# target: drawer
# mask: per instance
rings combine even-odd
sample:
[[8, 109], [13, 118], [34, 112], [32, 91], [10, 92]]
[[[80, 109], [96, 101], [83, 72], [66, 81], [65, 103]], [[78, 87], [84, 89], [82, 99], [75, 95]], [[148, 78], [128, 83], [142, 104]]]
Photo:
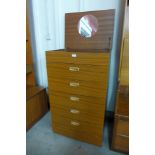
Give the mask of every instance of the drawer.
[[48, 63], [47, 66], [48, 78], [55, 79], [63, 79], [61, 78], [82, 80], [91, 81], [96, 81], [107, 82], [108, 76], [108, 64], [104, 65], [90, 65], [72, 64], [54, 63]]
[[128, 152], [129, 150], [129, 138], [125, 136], [117, 136], [119, 135], [115, 136], [113, 142], [113, 147], [112, 145], [113, 149], [118, 150], [125, 152]]
[[102, 137], [102, 135], [103, 127], [101, 125], [93, 124], [94, 123], [89, 123], [82, 121], [78, 121], [72, 118], [73, 119], [64, 118], [66, 117], [61, 117], [58, 115], [52, 114], [52, 126], [55, 126], [62, 127], [68, 130], [72, 130], [76, 132], [81, 132], [90, 134], [94, 134]]
[[56, 62], [63, 63], [67, 63], [82, 64], [101, 65], [105, 64], [109, 64], [109, 54], [111, 53], [106, 52], [108, 53], [105, 53], [101, 52], [103, 53], [97, 52], [93, 53], [89, 52], [78, 52], [72, 51], [74, 52], [58, 51], [49, 51], [47, 52], [46, 53], [46, 59], [47, 61], [45, 62], [50, 63]]
[[[62, 94], [54, 92], [53, 94], [49, 96], [50, 100], [50, 107], [52, 108], [56, 107], [56, 108], [73, 109], [77, 109], [86, 113], [90, 114], [94, 116], [103, 116], [105, 108], [105, 99], [103, 98], [95, 98], [75, 95], [69, 94]], [[94, 99], [94, 103], [93, 101]]]
[[58, 115], [59, 117], [63, 117], [65, 118], [77, 120], [77, 121], [81, 121], [89, 123], [93, 123], [97, 125], [103, 126], [104, 120], [104, 110], [102, 114], [97, 114], [100, 116], [96, 117], [94, 117], [98, 115], [94, 114], [98, 112], [94, 111], [93, 113], [89, 113], [89, 115], [87, 112], [79, 110], [74, 108], [74, 109], [66, 107], [67, 108], [61, 107], [62, 108], [54, 107], [55, 106], [51, 107], [52, 116], [54, 115]]
[[107, 87], [107, 83], [97, 82], [86, 81], [76, 80], [60, 79], [54, 79], [48, 78], [49, 92], [50, 95], [52, 92], [53, 91], [59, 91], [64, 93], [68, 93], [71, 94], [69, 93], [80, 95], [96, 97], [104, 97], [105, 99]]
[[80, 98], [75, 95], [70, 95], [72, 96], [66, 95], [67, 96], [50, 95], [50, 106], [52, 109], [57, 108], [62, 108], [68, 111], [71, 111], [69, 110], [74, 109], [80, 113], [86, 114], [88, 115], [92, 115], [94, 117], [98, 117], [103, 118], [103, 116], [105, 109], [105, 104], [92, 103], [92, 101], [86, 102], [88, 101], [83, 100], [84, 98], [85, 97], [81, 98]]
[[106, 98], [102, 97], [96, 97], [86, 96], [74, 94], [70, 93], [71, 94], [65, 93], [54, 91], [52, 91], [49, 96], [50, 97], [51, 105], [55, 103], [59, 104], [57, 105], [61, 104], [61, 106], [69, 106], [74, 105], [83, 109], [84, 109], [90, 106], [90, 107], [97, 108], [101, 108], [101, 105], [99, 104], [103, 104], [105, 105]]
[[117, 122], [116, 125], [116, 134], [120, 135], [118, 134], [120, 134], [128, 136], [129, 134], [129, 121], [121, 119], [117, 119], [116, 122]]
[[55, 131], [56, 133], [64, 135], [78, 140], [84, 141], [88, 143], [94, 144], [100, 146], [102, 143], [102, 137], [100, 136], [95, 135], [97, 134], [91, 134], [80, 132], [76, 132], [75, 130], [71, 130], [67, 129], [64, 127], [55, 125], [54, 123], [53, 126], [54, 133]]

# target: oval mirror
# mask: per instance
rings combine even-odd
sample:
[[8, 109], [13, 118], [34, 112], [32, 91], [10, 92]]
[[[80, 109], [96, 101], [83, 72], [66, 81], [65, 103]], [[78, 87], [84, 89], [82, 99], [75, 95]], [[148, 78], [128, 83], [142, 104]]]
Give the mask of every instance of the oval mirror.
[[98, 27], [98, 22], [96, 17], [91, 15], [86, 15], [84, 16], [79, 20], [78, 25], [78, 31], [81, 36], [87, 38], [89, 38], [93, 36], [97, 33]]

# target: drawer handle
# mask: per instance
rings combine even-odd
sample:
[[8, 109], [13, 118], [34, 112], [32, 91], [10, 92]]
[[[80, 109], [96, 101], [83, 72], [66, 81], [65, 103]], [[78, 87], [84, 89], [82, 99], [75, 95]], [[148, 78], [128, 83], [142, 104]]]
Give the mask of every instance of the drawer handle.
[[129, 137], [123, 134], [117, 134], [118, 136], [126, 138], [130, 138]]
[[73, 53], [71, 56], [74, 58], [78, 57], [77, 56], [77, 54]]
[[68, 84], [72, 87], [78, 87], [79, 85], [79, 83], [77, 82], [71, 82]]
[[81, 69], [78, 67], [69, 67], [69, 70], [72, 71], [79, 71]]
[[74, 96], [70, 96], [70, 100], [75, 101], [79, 101], [79, 98]]
[[79, 126], [80, 124], [80, 123], [73, 121], [71, 121], [71, 125], [75, 126]]
[[70, 112], [74, 114], [79, 114], [80, 112], [80, 111], [75, 109], [71, 109]]

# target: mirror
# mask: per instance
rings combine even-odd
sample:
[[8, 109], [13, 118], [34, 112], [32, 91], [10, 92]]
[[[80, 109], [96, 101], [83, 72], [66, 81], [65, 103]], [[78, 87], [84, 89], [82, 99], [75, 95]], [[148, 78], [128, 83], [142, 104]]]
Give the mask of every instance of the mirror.
[[98, 22], [96, 17], [91, 15], [86, 15], [84, 16], [79, 20], [78, 25], [78, 31], [81, 36], [85, 38], [89, 38], [93, 36], [97, 33], [98, 27]]

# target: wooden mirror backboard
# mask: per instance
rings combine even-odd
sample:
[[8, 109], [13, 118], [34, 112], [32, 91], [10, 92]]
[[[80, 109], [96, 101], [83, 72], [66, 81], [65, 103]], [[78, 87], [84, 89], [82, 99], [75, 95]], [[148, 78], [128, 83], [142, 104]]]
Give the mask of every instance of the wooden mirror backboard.
[[[91, 50], [91, 51], [95, 50], [99, 50], [106, 51], [111, 49], [112, 47], [113, 34], [114, 24], [115, 10], [113, 9], [111, 10], [93, 11], [86, 12], [70, 13], [65, 14], [65, 47], [68, 51], [70, 50], [74, 50], [78, 51], [83, 50]], [[89, 38], [82, 37], [79, 33], [78, 30], [78, 24], [81, 18], [88, 15], [90, 15], [96, 17], [98, 24], [98, 26], [96, 34]]]

